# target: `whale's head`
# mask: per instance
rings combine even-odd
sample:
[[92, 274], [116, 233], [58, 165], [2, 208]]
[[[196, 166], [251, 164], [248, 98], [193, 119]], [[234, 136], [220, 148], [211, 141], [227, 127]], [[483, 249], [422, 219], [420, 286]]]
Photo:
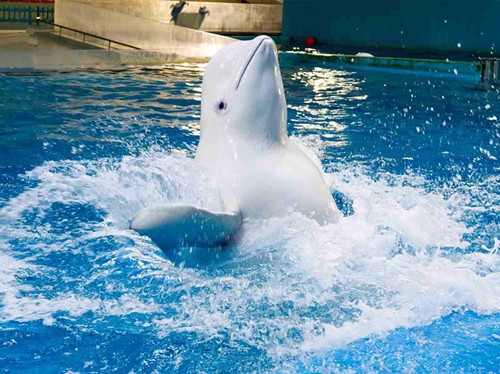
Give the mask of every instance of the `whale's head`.
[[284, 90], [279, 67], [276, 46], [272, 39], [266, 36], [260, 36], [250, 41], [241, 41], [233, 43], [221, 49], [210, 61], [205, 71], [202, 88], [201, 121], [201, 139], [206, 134], [215, 132], [220, 135], [224, 134], [268, 142], [280, 141], [286, 138], [286, 104]]

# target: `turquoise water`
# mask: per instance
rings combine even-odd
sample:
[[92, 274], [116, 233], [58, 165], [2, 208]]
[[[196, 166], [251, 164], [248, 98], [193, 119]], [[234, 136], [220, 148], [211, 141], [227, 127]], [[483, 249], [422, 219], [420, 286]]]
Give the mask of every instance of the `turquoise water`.
[[163, 68], [100, 72], [55, 73], [33, 76], [0, 75], [0, 370], [6, 372], [413, 372], [498, 372], [500, 343], [499, 178], [500, 92], [476, 90], [476, 77], [350, 67], [282, 56], [282, 70], [289, 108], [289, 133], [324, 165], [333, 196], [344, 215], [339, 224], [321, 227], [298, 215], [248, 223], [240, 241], [226, 250], [174, 250], [164, 253], [147, 238], [127, 230], [129, 219], [141, 206], [160, 201], [180, 201], [206, 207], [216, 206], [214, 183], [191, 159], [196, 151], [203, 64], [168, 65]]

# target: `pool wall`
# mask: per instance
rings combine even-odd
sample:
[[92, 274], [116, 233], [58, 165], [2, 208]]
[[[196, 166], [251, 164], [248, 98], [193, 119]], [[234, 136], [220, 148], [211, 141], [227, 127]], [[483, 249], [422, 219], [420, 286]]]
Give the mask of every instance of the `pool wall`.
[[392, 69], [402, 69], [408, 71], [415, 71], [452, 74], [473, 77], [480, 79], [480, 71], [481, 67], [479, 63], [475, 61], [458, 61], [411, 58], [381, 57], [373, 57], [350, 55], [325, 53], [302, 51], [286, 51], [282, 52], [283, 55], [305, 61], [309, 60], [316, 60], [325, 63], [337, 63], [344, 66], [361, 66]]
[[500, 0], [422, 0], [418, 1], [410, 0], [314, 0], [314, 7], [309, 0], [288, 0], [284, 2], [283, 36], [287, 38], [303, 38], [307, 36], [313, 36], [323, 43], [341, 45], [354, 45], [370, 47], [396, 47], [453, 51], [479, 51], [484, 54], [497, 51], [500, 47], [500, 34], [498, 26], [498, 18], [500, 14]]

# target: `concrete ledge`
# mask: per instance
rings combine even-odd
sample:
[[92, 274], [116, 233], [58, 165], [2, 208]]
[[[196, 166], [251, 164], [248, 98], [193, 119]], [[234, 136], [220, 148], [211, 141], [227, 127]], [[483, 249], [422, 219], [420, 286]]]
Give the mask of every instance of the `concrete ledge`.
[[171, 62], [204, 62], [208, 59], [187, 59], [175, 53], [167, 53], [160, 51], [139, 51], [125, 50], [119, 51], [97, 50], [39, 50], [37, 51], [0, 51], [0, 72], [12, 72], [21, 71], [25, 72], [44, 71], [58, 71], [88, 69], [110, 69], [127, 66], [136, 65], [159, 65]]

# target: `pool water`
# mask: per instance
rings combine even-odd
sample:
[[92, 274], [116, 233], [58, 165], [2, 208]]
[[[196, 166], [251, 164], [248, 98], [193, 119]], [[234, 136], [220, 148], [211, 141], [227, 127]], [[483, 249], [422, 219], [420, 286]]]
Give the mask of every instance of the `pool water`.
[[321, 227], [298, 214], [248, 223], [238, 243], [224, 250], [182, 249], [163, 252], [148, 239], [127, 229], [131, 216], [145, 205], [165, 201], [189, 203], [208, 208], [218, 207], [217, 187], [193, 159], [197, 143], [203, 64], [178, 64], [156, 68], [98, 72], [53, 73], [29, 76], [0, 75], [0, 371], [5, 372], [413, 372], [497, 372], [500, 364], [500, 267], [499, 184], [500, 92], [477, 90], [475, 76], [354, 67], [281, 55], [282, 72], [288, 101], [290, 135], [323, 164], [332, 193], [344, 216], [338, 224]]

